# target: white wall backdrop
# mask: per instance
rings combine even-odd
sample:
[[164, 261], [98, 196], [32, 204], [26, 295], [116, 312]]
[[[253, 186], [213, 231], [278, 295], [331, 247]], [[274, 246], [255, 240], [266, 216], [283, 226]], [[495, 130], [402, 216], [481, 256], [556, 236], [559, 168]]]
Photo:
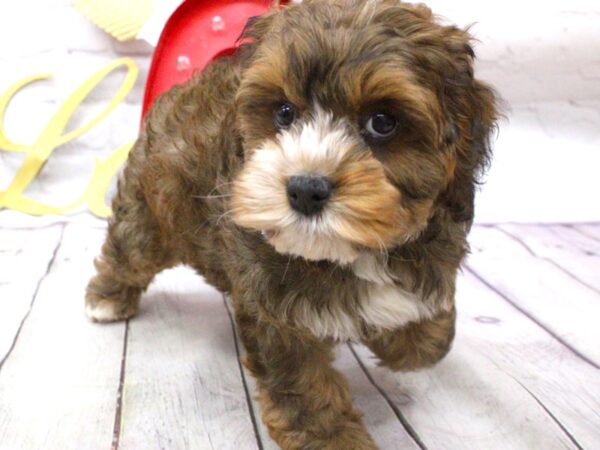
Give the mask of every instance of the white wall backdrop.
[[477, 204], [477, 220], [487, 222], [507, 221], [548, 222], [600, 221], [600, 56], [600, 3], [596, 0], [549, 1], [507, 0], [502, 2], [463, 0], [432, 0], [427, 3], [436, 11], [462, 25], [474, 23], [473, 32], [480, 42], [477, 47], [479, 76], [495, 85], [508, 105], [508, 120], [501, 123], [499, 137], [496, 145], [495, 160]]
[[[472, 31], [479, 40], [477, 47], [479, 76], [495, 85], [507, 104], [507, 120], [500, 124], [495, 160], [477, 204], [477, 220], [481, 222], [557, 222], [600, 221], [600, 10], [598, 0], [547, 1], [543, 2], [507, 0], [500, 2], [485, 2], [473, 0], [432, 0], [427, 2], [437, 13], [463, 26], [473, 24]], [[17, 2], [0, 1], [0, 93], [20, 78], [37, 72], [53, 72], [54, 80], [29, 87], [15, 98], [5, 119], [6, 128], [13, 140], [31, 143], [61, 102], [76, 85], [113, 58], [126, 55], [134, 58], [140, 67], [140, 78], [128, 99], [106, 120], [81, 138], [58, 149], [28, 192], [33, 198], [65, 204], [84, 188], [96, 157], [105, 156], [120, 145], [134, 138], [137, 132], [143, 88], [149, 62], [149, 48], [138, 42], [119, 44], [92, 25], [70, 6], [70, 0], [21, 0]], [[82, 123], [113, 95], [123, 76], [116, 74], [105, 81], [84, 103], [72, 121], [72, 127]], [[5, 188], [22, 161], [22, 155], [0, 152], [0, 190]], [[0, 211], [0, 221], [21, 223], [31, 220], [14, 213]]]

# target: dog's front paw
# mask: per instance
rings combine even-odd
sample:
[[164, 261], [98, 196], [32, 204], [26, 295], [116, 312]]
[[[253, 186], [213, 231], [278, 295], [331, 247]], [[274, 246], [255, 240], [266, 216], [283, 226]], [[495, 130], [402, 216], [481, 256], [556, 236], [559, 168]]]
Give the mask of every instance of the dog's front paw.
[[336, 433], [326, 438], [316, 438], [310, 439], [306, 448], [310, 448], [328, 450], [337, 450], [341, 449], [356, 450], [377, 450], [378, 448], [367, 431], [361, 423], [352, 421], [348, 421], [340, 427]]
[[361, 423], [353, 421], [349, 421], [345, 423], [338, 424], [335, 431], [327, 434], [315, 433], [311, 431], [301, 430], [277, 430], [269, 427], [271, 437], [285, 450], [371, 450], [377, 450], [378, 448], [367, 431]]
[[296, 401], [290, 405], [286, 400], [285, 396], [277, 396], [281, 404], [276, 404], [268, 393], [263, 391], [259, 398], [262, 408], [262, 418], [269, 431], [270, 436], [285, 450], [377, 450], [375, 443], [362, 422], [360, 412], [343, 405], [333, 403], [322, 409], [315, 411], [298, 410], [299, 397], [295, 393], [286, 399]]

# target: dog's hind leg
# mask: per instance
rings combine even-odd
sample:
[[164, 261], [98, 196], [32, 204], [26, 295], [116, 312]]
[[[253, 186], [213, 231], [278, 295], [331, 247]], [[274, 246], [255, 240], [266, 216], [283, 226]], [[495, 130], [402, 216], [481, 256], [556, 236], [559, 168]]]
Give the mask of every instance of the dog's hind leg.
[[86, 314], [91, 320], [99, 322], [108, 322], [128, 319], [136, 313], [142, 292], [146, 289], [156, 273], [174, 264], [163, 241], [160, 229], [146, 203], [136, 177], [128, 177], [128, 167], [119, 183], [119, 189], [112, 206], [114, 216], [110, 219], [107, 236], [102, 248], [101, 254], [95, 261], [97, 273], [90, 281], [86, 289], [85, 308]]
[[455, 333], [456, 312], [453, 307], [450, 311], [442, 311], [432, 318], [417, 322], [412, 322], [395, 330], [382, 332], [371, 338], [363, 341], [380, 360], [382, 365], [396, 371], [410, 371], [431, 366], [443, 358], [449, 352]]

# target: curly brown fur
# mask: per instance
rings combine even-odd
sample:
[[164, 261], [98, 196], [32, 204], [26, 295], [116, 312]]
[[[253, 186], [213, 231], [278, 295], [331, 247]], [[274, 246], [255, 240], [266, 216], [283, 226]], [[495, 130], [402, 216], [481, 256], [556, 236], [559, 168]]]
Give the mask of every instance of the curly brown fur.
[[[231, 296], [240, 333], [247, 352], [245, 363], [257, 378], [265, 423], [282, 448], [372, 449], [376, 448], [352, 405], [347, 383], [331, 366], [331, 350], [337, 341], [362, 340], [393, 370], [411, 370], [432, 365], [448, 352], [454, 333], [454, 294], [456, 273], [468, 249], [466, 237], [473, 218], [473, 198], [478, 177], [490, 158], [489, 140], [496, 114], [494, 91], [473, 77], [473, 53], [468, 32], [437, 23], [427, 7], [390, 0], [315, 0], [277, 10], [250, 22], [244, 35], [249, 41], [234, 56], [218, 60], [184, 85], [173, 88], [155, 102], [120, 180], [107, 238], [86, 295], [87, 314], [96, 321], [122, 320], [134, 316], [142, 293], [157, 272], [182, 262], [195, 268], [210, 283]], [[319, 215], [305, 217], [292, 208], [292, 196], [286, 189], [292, 177], [309, 175], [328, 180], [329, 195]], [[374, 139], [372, 123], [383, 114], [396, 124], [387, 139]], [[273, 120], [284, 103], [295, 113], [288, 125]]]
[[455, 333], [455, 326], [456, 312], [454, 308], [450, 311], [443, 311], [433, 318], [419, 322], [414, 322], [396, 330], [386, 331], [378, 334], [372, 338], [365, 339], [365, 343], [381, 361], [381, 365], [385, 366], [395, 371], [410, 371], [430, 367], [442, 359], [449, 352]]

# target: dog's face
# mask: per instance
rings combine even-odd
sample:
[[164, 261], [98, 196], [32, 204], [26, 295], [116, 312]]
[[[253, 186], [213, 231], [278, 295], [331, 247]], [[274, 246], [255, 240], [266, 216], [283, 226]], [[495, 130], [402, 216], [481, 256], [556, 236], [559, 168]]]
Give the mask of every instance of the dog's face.
[[234, 184], [232, 203], [234, 221], [241, 226], [263, 232], [265, 238], [279, 253], [296, 255], [311, 260], [331, 260], [344, 264], [352, 262], [366, 249], [387, 250], [417, 237], [426, 227], [437, 207], [472, 208], [473, 180], [487, 153], [485, 142], [494, 118], [493, 93], [472, 78], [470, 36], [460, 30], [435, 24], [428, 9], [393, 1], [345, 0], [323, 1], [315, 0], [274, 12], [255, 21], [247, 35], [254, 39], [253, 52], [244, 71], [237, 99], [238, 124], [244, 141], [244, 165]]

